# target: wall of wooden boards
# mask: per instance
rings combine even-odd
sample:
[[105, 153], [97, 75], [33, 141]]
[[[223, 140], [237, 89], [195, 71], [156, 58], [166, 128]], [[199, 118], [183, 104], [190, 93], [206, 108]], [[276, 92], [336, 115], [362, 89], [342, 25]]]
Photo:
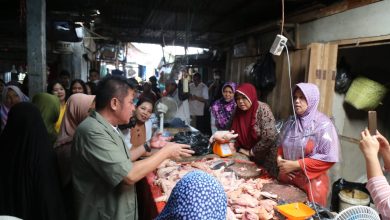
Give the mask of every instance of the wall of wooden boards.
[[[302, 82], [308, 82], [316, 84], [319, 88], [321, 97], [318, 110], [332, 117], [332, 108], [337, 60], [337, 44], [325, 43], [311, 43], [306, 49], [291, 51], [290, 54], [291, 76], [291, 85], [294, 89], [295, 84]], [[290, 81], [288, 69], [287, 53], [283, 52], [281, 56], [273, 56], [276, 66], [276, 75], [277, 83], [274, 89], [266, 97], [264, 101], [269, 104], [274, 114], [275, 118], [280, 119], [285, 119], [292, 114], [292, 107], [290, 91]], [[229, 71], [225, 77], [226, 80], [242, 83], [243, 82], [248, 82], [248, 76], [245, 70], [249, 64], [256, 62], [257, 57], [245, 57], [241, 58], [231, 58], [228, 67]]]
[[320, 102], [318, 108], [318, 110], [324, 113], [330, 117], [334, 116], [333, 115], [332, 111], [334, 91], [336, 72], [337, 65], [337, 61], [338, 45], [330, 43], [313, 43], [307, 46], [309, 57], [307, 72], [307, 82], [314, 83], [319, 87], [320, 93]]
[[233, 58], [230, 60], [229, 67], [229, 73], [227, 73], [226, 77], [225, 77], [227, 81], [239, 82], [240, 83], [244, 82], [248, 82], [249, 78], [247, 72], [245, 72], [245, 70], [250, 64], [255, 63], [258, 57], [253, 56], [253, 57]]
[[[271, 93], [267, 97], [266, 101], [270, 106], [276, 119], [287, 119], [292, 113], [292, 105], [290, 91], [290, 83], [288, 69], [288, 64], [287, 55], [284, 51], [281, 56], [273, 56], [276, 64], [276, 73], [277, 83], [275, 87]], [[305, 80], [305, 76], [306, 68], [308, 60], [308, 56], [307, 50], [297, 50], [290, 52], [291, 78], [291, 85], [294, 89], [294, 85]]]
[[[278, 119], [285, 119], [292, 114], [292, 110], [290, 94], [290, 84], [288, 74], [288, 69], [287, 56], [284, 51], [281, 56], [273, 56], [276, 66], [276, 75], [277, 83], [274, 89], [266, 96], [264, 101], [270, 105], [274, 115]], [[248, 82], [249, 78], [245, 70], [249, 65], [255, 62], [258, 57], [245, 57], [241, 58], [234, 58], [228, 59], [227, 70], [225, 77], [226, 81], [232, 81], [241, 83]], [[307, 50], [302, 50], [290, 51], [291, 73], [292, 86], [299, 82], [303, 82], [305, 78], [306, 69], [308, 61]]]

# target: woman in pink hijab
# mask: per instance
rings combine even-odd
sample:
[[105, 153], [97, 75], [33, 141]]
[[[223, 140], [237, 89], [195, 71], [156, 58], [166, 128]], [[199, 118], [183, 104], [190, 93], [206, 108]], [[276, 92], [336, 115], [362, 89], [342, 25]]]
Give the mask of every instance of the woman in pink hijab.
[[94, 103], [95, 95], [88, 95], [80, 93], [74, 94], [68, 99], [64, 117], [61, 125], [59, 134], [57, 140], [55, 144], [55, 148], [58, 158], [59, 165], [60, 167], [61, 181], [64, 187], [65, 186], [70, 183], [71, 177], [71, 167], [70, 160], [71, 146], [73, 141], [73, 137], [76, 129], [79, 124], [86, 118], [87, 118], [91, 109], [94, 109]]
[[74, 94], [68, 99], [66, 108], [62, 122], [57, 140], [54, 146], [57, 156], [58, 161], [62, 187], [64, 193], [65, 201], [65, 205], [68, 217], [69, 215], [71, 219], [75, 219], [75, 213], [73, 209], [73, 191], [71, 179], [72, 175], [71, 170], [71, 147], [73, 142], [73, 138], [76, 129], [79, 124], [85, 119], [89, 116], [90, 111], [95, 108], [95, 95], [88, 95], [81, 93]]

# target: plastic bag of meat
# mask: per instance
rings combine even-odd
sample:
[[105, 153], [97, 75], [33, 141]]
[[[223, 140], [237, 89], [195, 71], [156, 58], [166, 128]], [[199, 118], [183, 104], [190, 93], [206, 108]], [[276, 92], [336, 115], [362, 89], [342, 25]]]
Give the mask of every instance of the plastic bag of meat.
[[211, 148], [209, 144], [209, 137], [207, 137], [199, 132], [192, 132], [188, 131], [190, 132], [180, 132], [175, 135], [172, 141], [177, 143], [186, 144], [190, 145], [192, 150], [195, 151], [194, 155], [198, 156], [207, 154], [211, 153]]

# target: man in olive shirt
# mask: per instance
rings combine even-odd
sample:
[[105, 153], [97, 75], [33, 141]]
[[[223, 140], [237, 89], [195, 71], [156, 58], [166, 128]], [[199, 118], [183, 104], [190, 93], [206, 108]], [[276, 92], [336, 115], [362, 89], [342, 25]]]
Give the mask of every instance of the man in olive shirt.
[[134, 108], [133, 100], [134, 94], [134, 89], [128, 84], [124, 78], [116, 76], [108, 76], [99, 83], [96, 96], [96, 111], [94, 112], [80, 124], [76, 131], [72, 148], [72, 161], [73, 181], [77, 219], [82, 220], [115, 219], [119, 220], [132, 219], [138, 219], [137, 208], [137, 202], [134, 184], [149, 173], [156, 169], [159, 164], [166, 159], [171, 158], [179, 158], [182, 156], [189, 156], [194, 152], [190, 150], [188, 145], [177, 144], [168, 142], [162, 149], [146, 159], [134, 162], [132, 162], [148, 151], [154, 146], [155, 142], [149, 143], [145, 143], [143, 147], [138, 147], [134, 149], [130, 153], [127, 149], [122, 136], [118, 129], [118, 124], [128, 124]]

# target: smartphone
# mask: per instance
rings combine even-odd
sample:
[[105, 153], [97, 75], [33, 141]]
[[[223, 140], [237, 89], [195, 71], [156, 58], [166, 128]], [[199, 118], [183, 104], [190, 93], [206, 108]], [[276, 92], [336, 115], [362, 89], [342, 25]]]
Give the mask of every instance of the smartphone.
[[368, 111], [368, 128], [371, 135], [375, 135], [376, 134], [377, 126], [377, 116], [376, 111]]

